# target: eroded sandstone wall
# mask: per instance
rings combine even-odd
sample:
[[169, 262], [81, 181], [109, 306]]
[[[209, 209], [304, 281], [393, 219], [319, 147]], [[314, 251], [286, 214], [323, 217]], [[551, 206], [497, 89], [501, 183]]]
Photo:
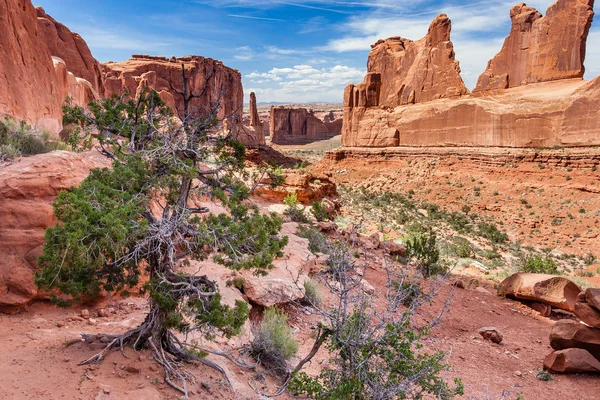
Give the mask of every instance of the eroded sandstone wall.
[[105, 96], [118, 95], [125, 93], [135, 96], [139, 94], [143, 88], [148, 87], [157, 91], [166, 103], [179, 112], [183, 112], [183, 97], [176, 92], [182, 90], [182, 64], [185, 68], [189, 81], [189, 92], [196, 96], [190, 102], [190, 110], [193, 115], [204, 115], [218, 104], [218, 118], [234, 118], [239, 124], [243, 110], [243, 92], [240, 73], [236, 70], [226, 67], [219, 61], [209, 58], [194, 56], [171, 58], [143, 55], [134, 55], [131, 59], [121, 62], [111, 62], [102, 64], [105, 83]]
[[558, 0], [548, 8], [544, 17], [534, 8], [521, 3], [511, 8], [510, 13], [512, 28], [500, 52], [489, 62], [486, 70], [479, 78], [475, 91], [481, 91], [510, 88], [528, 84], [572, 78], [582, 78], [584, 74], [584, 62], [586, 51], [586, 41], [594, 14], [593, 10], [594, 0]]
[[[344, 95], [344, 121], [342, 140], [344, 146], [356, 147], [433, 146], [497, 146], [502, 147], [595, 146], [600, 144], [600, 77], [588, 82], [582, 81], [586, 42], [593, 14], [593, 0], [558, 0], [550, 7], [545, 18], [534, 9], [521, 3], [511, 9], [512, 29], [501, 51], [490, 63], [482, 76], [474, 93], [469, 94], [462, 90], [456, 91], [456, 77], [460, 78], [449, 38], [450, 23], [445, 16], [439, 16], [432, 24], [426, 37], [418, 42], [410, 42], [408, 47], [404, 39], [394, 38], [378, 42], [369, 55], [369, 71], [363, 83], [346, 87]], [[412, 90], [405, 96], [408, 85], [416, 71], [428, 77], [427, 66], [436, 64], [420, 64], [421, 53], [427, 54], [434, 50], [423, 44], [440, 42], [446, 43], [445, 74], [435, 73], [427, 81], [437, 78], [433, 91], [421, 90]], [[415, 49], [417, 56], [406, 57], [408, 48]], [[384, 55], [380, 55], [382, 45], [385, 50]]]
[[276, 107], [272, 106], [270, 113], [270, 126], [271, 142], [275, 144], [285, 145], [290, 144], [303, 144], [315, 141], [327, 139], [340, 134], [340, 123], [336, 121], [330, 122], [326, 122], [315, 116], [313, 111], [302, 108]]
[[0, 0], [0, 115], [27, 122], [56, 135], [62, 128], [62, 105], [67, 97], [72, 97], [76, 104], [84, 105], [96, 96], [90, 83], [70, 72], [65, 62], [55, 57], [60, 50], [67, 51], [57, 43], [49, 32], [47, 23], [52, 23], [51, 17], [38, 18], [38, 13], [44, 11], [35, 9], [29, 0]]
[[100, 63], [94, 58], [85, 40], [78, 34], [71, 31], [63, 24], [57, 21], [46, 13], [43, 8], [37, 6], [36, 10], [40, 32], [49, 50], [51, 55], [59, 58], [63, 60], [68, 71], [72, 72], [77, 78], [82, 78], [90, 82], [93, 89], [100, 95], [104, 93], [104, 88], [101, 67]]
[[237, 139], [247, 147], [253, 148], [265, 145], [265, 135], [263, 123], [261, 122], [258, 110], [256, 96], [254, 92], [250, 92], [249, 114], [249, 118], [244, 120], [238, 132], [236, 132]]

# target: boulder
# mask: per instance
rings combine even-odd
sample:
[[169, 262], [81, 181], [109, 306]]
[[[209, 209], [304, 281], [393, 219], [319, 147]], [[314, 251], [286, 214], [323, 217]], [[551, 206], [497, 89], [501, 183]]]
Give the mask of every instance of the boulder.
[[295, 193], [299, 201], [305, 205], [308, 205], [315, 201], [319, 201], [325, 198], [337, 197], [337, 187], [328, 176], [299, 170], [286, 170], [284, 183], [276, 187], [272, 187], [266, 182], [257, 189], [256, 195], [268, 200], [273, 203], [282, 203], [284, 198], [291, 193]]
[[510, 13], [512, 28], [500, 52], [489, 62], [486, 70], [479, 78], [474, 92], [508, 88], [535, 83], [574, 78], [582, 78], [584, 74], [584, 61], [586, 49], [586, 42], [594, 14], [593, 9], [594, 0], [558, 0], [549, 7], [544, 17], [534, 8], [521, 3], [511, 8]]
[[86, 153], [74, 153], [63, 151], [58, 151], [20, 159], [18, 162], [3, 168], [0, 177], [0, 255], [0, 312], [9, 312], [17, 310], [32, 300], [41, 296], [34, 282], [34, 275], [37, 268], [37, 257], [41, 254], [45, 229], [56, 223], [51, 204], [61, 190], [66, 190], [82, 181], [87, 176], [90, 169], [103, 167], [109, 164], [106, 158], [94, 150]]
[[550, 316], [552, 312], [552, 308], [550, 305], [542, 303], [536, 302], [531, 302], [529, 305], [531, 308], [539, 312], [541, 316], [548, 317]]
[[498, 288], [498, 294], [502, 296], [513, 297], [519, 299], [528, 300], [548, 304], [554, 307], [573, 312], [577, 297], [581, 290], [578, 286], [567, 278], [545, 274], [515, 273], [501, 282]]
[[298, 223], [284, 223], [282, 229], [281, 234], [288, 237], [288, 243], [283, 250], [283, 257], [274, 261], [274, 268], [268, 271], [268, 275], [263, 277], [253, 275], [249, 272], [242, 272], [245, 279], [244, 294], [251, 302], [266, 307], [270, 307], [279, 304], [283, 304], [303, 298], [306, 293], [303, 284], [311, 260], [315, 258], [309, 250], [309, 241], [296, 235]]
[[589, 372], [596, 373], [600, 372], [600, 362], [587, 351], [582, 349], [574, 348], [556, 351], [547, 356], [544, 361], [544, 369], [548, 370], [555, 373], [576, 373]]
[[397, 243], [393, 241], [386, 241], [383, 246], [386, 252], [391, 256], [407, 257], [408, 255], [406, 247], [404, 244]]
[[600, 328], [600, 312], [590, 305], [591, 304], [578, 302], [575, 303], [574, 312], [578, 319], [585, 323], [587, 325], [594, 328]]
[[304, 108], [291, 108], [282, 106], [278, 107], [272, 106], [270, 113], [270, 124], [269, 128], [271, 136], [271, 143], [282, 145], [297, 144], [304, 144], [320, 140], [328, 139], [341, 133], [339, 124], [335, 122], [326, 122], [317, 117], [312, 110], [308, 110]]
[[553, 349], [557, 350], [561, 350], [569, 348], [579, 348], [587, 350], [595, 357], [600, 359], [600, 330], [591, 328], [572, 320], [561, 320], [556, 322], [552, 328], [550, 335], [550, 344]]
[[595, 309], [600, 311], [600, 288], [590, 288], [585, 291], [585, 301], [595, 308]]
[[501, 333], [497, 328], [493, 327], [484, 327], [479, 329], [479, 333], [484, 339], [492, 341], [492, 342], [497, 344], [501, 343], [503, 339], [503, 335]]

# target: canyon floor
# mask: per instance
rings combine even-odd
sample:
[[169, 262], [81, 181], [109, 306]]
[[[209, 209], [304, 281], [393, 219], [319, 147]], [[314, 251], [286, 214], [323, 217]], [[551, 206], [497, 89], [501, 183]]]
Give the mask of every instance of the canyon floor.
[[[418, 320], [428, 321], [434, 318], [447, 299], [451, 305], [425, 344], [427, 348], [446, 350], [452, 370], [446, 373], [448, 378], [460, 377], [465, 385], [465, 399], [595, 399], [600, 389], [600, 378], [587, 374], [554, 375], [551, 381], [542, 381], [536, 376], [545, 356], [551, 352], [548, 336], [553, 323], [566, 315], [557, 312], [546, 318], [519, 302], [497, 296], [494, 285], [514, 270], [522, 254], [552, 254], [564, 272], [583, 287], [600, 287], [600, 265], [591, 256], [600, 256], [600, 173], [595, 166], [600, 163], [600, 149], [571, 150], [557, 149], [540, 149], [523, 152], [500, 149], [475, 150], [471, 149], [374, 149], [351, 152], [337, 149], [340, 137], [303, 146], [277, 146], [277, 151], [303, 160], [295, 168], [326, 176], [338, 184], [342, 208], [335, 221], [341, 227], [360, 222], [364, 234], [380, 231], [390, 239], [402, 239], [415, 223], [434, 226], [439, 235], [444, 260], [451, 266], [455, 277], [440, 283], [441, 289], [432, 304], [421, 310]], [[76, 365], [99, 350], [77, 341], [81, 333], [118, 333], [143, 321], [147, 306], [143, 298], [105, 300], [100, 304], [62, 309], [44, 302], [34, 303], [18, 313], [0, 317], [0, 399], [177, 399], [181, 397], [164, 382], [163, 373], [145, 352], [126, 350], [129, 359], [114, 351], [100, 365], [80, 366]], [[257, 399], [261, 397], [249, 387], [263, 380], [255, 372], [241, 369], [223, 359], [211, 358], [228, 369], [232, 387], [215, 371], [203, 366], [190, 366], [197, 379], [189, 396], [193, 399]], [[287, 306], [290, 322], [300, 344], [299, 356], [308, 353], [312, 344], [310, 339], [316, 320], [301, 306]], [[472, 223], [485, 222], [508, 234], [508, 241], [497, 245], [473, 230], [458, 232], [447, 217], [451, 212], [464, 213]], [[500, 346], [484, 340], [477, 333], [483, 326], [494, 326], [503, 333], [504, 339]], [[377, 288], [384, 285], [385, 275], [382, 267], [376, 263], [366, 271], [365, 279]], [[90, 321], [80, 317], [81, 308], [95, 310], [109, 307], [114, 311], [107, 316]], [[456, 255], [452, 249], [455, 238], [460, 236], [468, 243], [469, 255]], [[410, 210], [405, 212], [385, 193], [399, 193]], [[318, 355], [308, 367], [309, 371], [317, 371], [324, 359]], [[456, 288], [448, 282], [462, 278], [466, 288]], [[268, 392], [276, 388], [271, 378], [263, 389]], [[242, 344], [237, 341], [224, 347], [229, 350]], [[471, 268], [475, 264], [484, 268]]]

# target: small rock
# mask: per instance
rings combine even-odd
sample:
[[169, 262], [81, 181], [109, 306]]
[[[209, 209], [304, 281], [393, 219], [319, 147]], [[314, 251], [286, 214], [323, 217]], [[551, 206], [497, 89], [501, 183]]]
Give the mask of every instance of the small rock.
[[141, 373], [141, 369], [140, 368], [135, 366], [130, 365], [125, 367], [125, 371], [126, 371], [133, 374], [139, 374]]
[[363, 279], [360, 282], [361, 289], [367, 294], [369, 295], [373, 295], [375, 293], [375, 289], [370, 283]]
[[82, 311], [81, 309], [80, 316], [85, 319], [86, 319], [90, 318], [90, 314], [89, 310], [85, 309], [83, 309]]
[[480, 293], [485, 294], [491, 295], [491, 293], [486, 289], [480, 286], [479, 286], [475, 288], [475, 291]]
[[451, 283], [452, 286], [462, 289], [465, 289], [465, 286], [464, 281], [460, 280], [461, 279], [457, 279], [452, 282]]
[[494, 343], [498, 344], [502, 342], [503, 338], [503, 336], [497, 328], [493, 327], [484, 327], [479, 329], [479, 333], [484, 339], [492, 341]]
[[513, 375], [514, 373], [514, 375], [519, 377], [522, 376], [522, 372], [518, 370], [516, 371], [514, 371]]
[[89, 318], [88, 321], [88, 325], [94, 326], [97, 325], [97, 320], [93, 318]]
[[98, 317], [107, 317], [109, 316], [109, 312], [105, 309], [101, 309], [99, 310], [98, 311]]
[[56, 326], [60, 328], [60, 327], [64, 327], [65, 326], [65, 322], [63, 321], [57, 321], [56, 324]]

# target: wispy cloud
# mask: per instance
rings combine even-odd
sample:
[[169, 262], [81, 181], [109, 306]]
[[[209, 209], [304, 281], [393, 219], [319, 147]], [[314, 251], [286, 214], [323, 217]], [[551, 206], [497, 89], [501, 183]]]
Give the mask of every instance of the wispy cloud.
[[228, 14], [229, 17], [258, 20], [267, 21], [273, 21], [284, 22], [287, 20], [275, 18], [261, 17], [245, 15], [233, 14]]

